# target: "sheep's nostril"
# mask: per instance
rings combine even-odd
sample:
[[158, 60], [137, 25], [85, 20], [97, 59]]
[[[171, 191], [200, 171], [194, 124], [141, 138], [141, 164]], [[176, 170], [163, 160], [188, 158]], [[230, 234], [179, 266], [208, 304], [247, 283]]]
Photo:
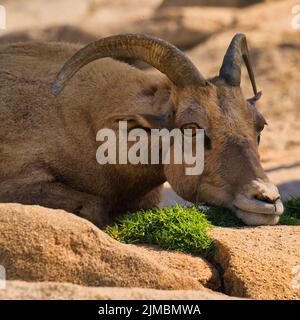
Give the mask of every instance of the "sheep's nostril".
[[279, 196], [275, 198], [271, 198], [267, 196], [263, 195], [256, 195], [254, 198], [257, 200], [267, 202], [265, 203], [275, 204], [278, 199], [279, 201], [280, 197], [281, 196]]

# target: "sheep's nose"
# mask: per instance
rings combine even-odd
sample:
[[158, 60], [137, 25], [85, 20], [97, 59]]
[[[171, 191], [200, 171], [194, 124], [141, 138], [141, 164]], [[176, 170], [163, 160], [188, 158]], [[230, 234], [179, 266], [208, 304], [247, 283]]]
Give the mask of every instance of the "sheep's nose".
[[253, 191], [250, 188], [250, 195], [256, 199], [262, 201], [272, 204], [276, 203], [277, 200], [280, 199], [280, 195], [278, 189], [275, 185], [270, 182], [265, 183], [257, 181], [254, 181], [252, 185]]
[[238, 208], [245, 211], [255, 213], [270, 214], [281, 215], [284, 210], [283, 205], [280, 199], [280, 195], [278, 189], [274, 184], [269, 181], [258, 180], [254, 180], [246, 186], [244, 186], [242, 191], [235, 197], [234, 205]]

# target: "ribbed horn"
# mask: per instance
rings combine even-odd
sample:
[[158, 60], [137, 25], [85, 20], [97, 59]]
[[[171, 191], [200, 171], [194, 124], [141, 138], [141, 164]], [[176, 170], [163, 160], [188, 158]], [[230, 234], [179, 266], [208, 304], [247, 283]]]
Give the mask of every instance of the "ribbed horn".
[[246, 37], [244, 34], [239, 33], [234, 36], [230, 44], [224, 57], [223, 62], [219, 75], [224, 79], [225, 79], [228, 84], [232, 86], [240, 86], [241, 80], [241, 69], [243, 60], [246, 66], [255, 96], [257, 99], [260, 97], [261, 93], [257, 91], [255, 79], [252, 66], [250, 60], [249, 54]]
[[205, 86], [206, 82], [204, 78], [186, 55], [173, 45], [161, 39], [152, 36], [141, 34], [125, 34], [108, 37], [98, 40], [87, 45], [72, 56], [61, 69], [57, 75], [54, 83], [52, 87], [52, 92], [56, 94], [60, 93], [63, 89], [68, 80], [70, 80], [75, 73], [87, 64], [97, 59], [106, 57], [119, 58], [131, 58], [141, 60], [151, 65], [163, 73], [176, 85], [180, 87], [191, 86]]

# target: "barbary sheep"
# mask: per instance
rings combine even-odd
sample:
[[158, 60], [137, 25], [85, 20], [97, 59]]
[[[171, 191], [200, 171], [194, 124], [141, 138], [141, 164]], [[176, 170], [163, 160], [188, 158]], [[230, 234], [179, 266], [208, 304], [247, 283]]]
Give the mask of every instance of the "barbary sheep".
[[[258, 152], [259, 136], [266, 122], [254, 104], [261, 95], [257, 90], [247, 47], [246, 37], [242, 34], [235, 35], [227, 50], [218, 76], [206, 80], [183, 52], [165, 41], [148, 35], [124, 34], [101, 39], [90, 44], [78, 51], [78, 46], [65, 43], [39, 43], [35, 42], [1, 45], [0, 53], [0, 201], [40, 205], [53, 208], [61, 208], [79, 215], [101, 226], [111, 222], [119, 215], [128, 211], [153, 208], [160, 202], [163, 183], [167, 180], [178, 195], [194, 203], [204, 202], [231, 208], [247, 225], [276, 224], [284, 209], [276, 186], [270, 182], [261, 165]], [[130, 128], [203, 128], [205, 132], [204, 172], [200, 175], [185, 175], [185, 164], [99, 164], [96, 159], [96, 152], [99, 144], [96, 140], [97, 130], [107, 127], [117, 131], [119, 120], [128, 120]], [[241, 67], [245, 61], [255, 96], [247, 101], [243, 96], [241, 88]], [[140, 59], [162, 72], [156, 74], [143, 71], [115, 59]]]

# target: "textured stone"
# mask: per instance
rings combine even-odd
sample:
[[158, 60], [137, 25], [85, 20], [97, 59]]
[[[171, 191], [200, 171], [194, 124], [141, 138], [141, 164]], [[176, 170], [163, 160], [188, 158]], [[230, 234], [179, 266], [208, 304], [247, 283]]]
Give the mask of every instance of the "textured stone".
[[233, 25], [235, 21], [235, 10], [224, 8], [195, 8], [185, 7], [175, 8], [171, 7], [158, 12], [149, 20], [144, 20], [133, 26], [134, 32], [142, 32], [155, 35], [170, 42], [178, 47], [182, 49], [190, 48], [203, 41], [212, 35]]
[[257, 3], [275, 1], [280, 1], [278, 0], [164, 0], [161, 5], [160, 8], [169, 7], [192, 6], [192, 7], [199, 6], [207, 6], [226, 7], [244, 7], [252, 5]]
[[45, 282], [31, 283], [20, 281], [8, 281], [5, 290], [0, 290], [0, 300], [8, 300], [12, 299], [29, 300], [57, 299], [100, 300], [121, 300], [125, 299], [132, 300], [212, 300], [228, 300], [239, 299], [232, 297], [208, 290], [164, 290], [137, 288], [104, 287], [85, 287], [68, 283], [55, 283]]
[[6, 268], [8, 280], [43, 281], [66, 282], [89, 286], [141, 287], [163, 289], [204, 289], [203, 285], [217, 290], [221, 285], [217, 271], [204, 259], [186, 254], [176, 252], [164, 251], [148, 247], [123, 244], [113, 239], [89, 222], [74, 215], [61, 210], [54, 210], [36, 206], [25, 206], [18, 204], [0, 204], [0, 264]]
[[263, 227], [230, 229], [232, 228], [215, 228], [211, 233], [217, 244], [218, 252], [215, 260], [221, 266], [224, 271], [224, 290], [226, 294], [236, 296], [257, 299], [300, 299], [300, 227], [296, 226], [285, 226], [267, 227]]

